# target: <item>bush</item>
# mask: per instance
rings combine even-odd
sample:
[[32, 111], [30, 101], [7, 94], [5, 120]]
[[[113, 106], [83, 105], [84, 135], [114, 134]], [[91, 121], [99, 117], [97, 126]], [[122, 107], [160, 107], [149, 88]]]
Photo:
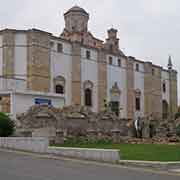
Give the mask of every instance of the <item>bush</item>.
[[10, 118], [9, 116], [1, 112], [0, 113], [0, 137], [6, 137], [10, 136], [14, 133], [15, 127], [14, 123]]
[[176, 133], [178, 137], [179, 136], [180, 138], [180, 124], [179, 124], [176, 129]]
[[175, 120], [179, 118], [180, 116], [180, 112], [179, 112], [175, 114]]
[[83, 137], [69, 137], [65, 139], [64, 144], [65, 145], [73, 145], [71, 146], [75, 145], [79, 145], [94, 144], [112, 144], [112, 140], [111, 139], [107, 139], [103, 138], [99, 139]]

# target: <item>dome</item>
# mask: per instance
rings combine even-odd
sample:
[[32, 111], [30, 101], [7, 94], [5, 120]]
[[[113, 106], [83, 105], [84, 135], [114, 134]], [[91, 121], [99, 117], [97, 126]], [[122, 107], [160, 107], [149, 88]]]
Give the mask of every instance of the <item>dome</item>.
[[73, 6], [72, 8], [67, 11], [64, 15], [66, 15], [71, 12], [78, 12], [83, 13], [87, 15], [89, 15], [84, 9], [78, 6]]

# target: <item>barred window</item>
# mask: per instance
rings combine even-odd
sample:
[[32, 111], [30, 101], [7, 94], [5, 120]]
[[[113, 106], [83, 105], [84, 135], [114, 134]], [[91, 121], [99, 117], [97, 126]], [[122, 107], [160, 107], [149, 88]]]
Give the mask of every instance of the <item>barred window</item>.
[[55, 89], [57, 94], [64, 94], [64, 86], [62, 85], [56, 85]]
[[86, 57], [87, 59], [91, 59], [91, 52], [87, 50], [86, 53]]

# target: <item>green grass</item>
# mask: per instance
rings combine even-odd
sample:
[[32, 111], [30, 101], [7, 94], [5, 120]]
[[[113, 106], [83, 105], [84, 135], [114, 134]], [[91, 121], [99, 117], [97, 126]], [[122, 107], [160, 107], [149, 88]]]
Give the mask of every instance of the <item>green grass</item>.
[[167, 145], [147, 144], [134, 144], [136, 145], [128, 144], [76, 144], [78, 145], [72, 144], [65, 144], [60, 146], [67, 147], [71, 147], [90, 148], [117, 149], [120, 151], [121, 159], [126, 160], [136, 160], [155, 161], [165, 161], [163, 162], [170, 161], [180, 161], [180, 145]]

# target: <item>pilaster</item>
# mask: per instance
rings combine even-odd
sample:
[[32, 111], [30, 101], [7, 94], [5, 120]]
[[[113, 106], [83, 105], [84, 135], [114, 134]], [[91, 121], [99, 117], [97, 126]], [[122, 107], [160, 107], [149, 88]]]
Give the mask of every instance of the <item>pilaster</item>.
[[81, 47], [79, 43], [74, 42], [73, 44], [72, 42], [72, 104], [77, 105], [81, 105]]

